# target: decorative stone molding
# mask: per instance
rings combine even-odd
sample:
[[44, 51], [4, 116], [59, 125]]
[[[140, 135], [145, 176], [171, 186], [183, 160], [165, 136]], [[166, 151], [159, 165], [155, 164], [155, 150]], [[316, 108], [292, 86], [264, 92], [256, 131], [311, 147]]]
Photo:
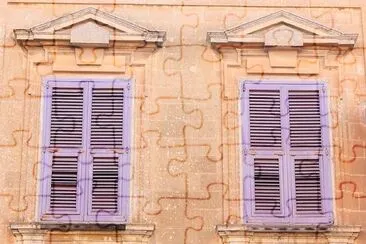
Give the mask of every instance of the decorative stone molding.
[[358, 34], [346, 34], [310, 20], [282, 10], [252, 21], [248, 22], [242, 24], [224, 31], [208, 32], [207, 37], [208, 42], [222, 54], [223, 58], [222, 62], [228, 62], [229, 59], [236, 58], [235, 63], [230, 62], [230, 66], [237, 65], [245, 69], [246, 74], [261, 76], [264, 75], [277, 75], [281, 74], [294, 75], [317, 75], [321, 72], [323, 61], [325, 66], [330, 66], [328, 62], [332, 56], [331, 50], [337, 49], [339, 56], [353, 48], [357, 39]]
[[87, 73], [124, 74], [128, 73], [128, 68], [136, 57], [142, 55], [147, 59], [159, 47], [161, 47], [165, 39], [165, 32], [161, 31], [150, 30], [110, 14], [91, 7], [69, 14], [59, 18], [33, 27], [29, 29], [15, 29], [14, 32], [17, 42], [33, 54], [37, 53], [38, 61], [32, 62], [37, 65], [42, 64], [46, 64], [52, 68], [47, 75], [58, 73]]
[[23, 223], [15, 224], [16, 223], [9, 225], [16, 240], [16, 243], [25, 244], [39, 244], [48, 243], [54, 241], [63, 241], [67, 240], [70, 243], [82, 242], [90, 240], [95, 241], [100, 241], [104, 243], [116, 243], [117, 240], [119, 243], [137, 243], [146, 244], [152, 236], [154, 231], [154, 225], [142, 224], [135, 224], [117, 225], [113, 224], [109, 225], [95, 224], [75, 224], [77, 223], [69, 224], [52, 224], [30, 223]]
[[362, 228], [358, 226], [352, 226], [312, 227], [300, 226], [298, 227], [294, 226], [285, 228], [270, 227], [264, 226], [253, 227], [241, 225], [217, 225], [216, 230], [223, 241], [224, 244], [245, 244], [250, 243], [273, 244], [307, 243], [308, 244], [314, 243], [319, 244], [319, 243], [336, 244], [354, 244]]
[[150, 30], [110, 14], [91, 7], [72, 13], [51, 21], [33, 27], [29, 29], [14, 29], [15, 39], [23, 45], [61, 45], [97, 47], [102, 47], [115, 46], [121, 43], [124, 45], [139, 45], [154, 44], [160, 48], [165, 39], [166, 33], [161, 31]]
[[355, 44], [357, 38], [357, 34], [344, 34], [336, 30], [332, 29], [308, 19], [296, 15], [285, 11], [279, 11], [258, 19], [237, 26], [224, 31], [208, 32], [207, 35], [207, 40], [214, 46], [218, 47], [229, 44], [244, 45], [258, 45], [268, 47], [301, 47], [307, 45], [335, 45], [353, 47]]

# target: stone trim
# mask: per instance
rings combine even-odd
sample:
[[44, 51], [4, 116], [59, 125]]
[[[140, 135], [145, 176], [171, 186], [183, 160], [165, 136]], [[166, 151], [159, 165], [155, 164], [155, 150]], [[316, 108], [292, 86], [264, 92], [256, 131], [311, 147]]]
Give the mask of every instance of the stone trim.
[[[222, 44], [238, 44], [242, 45], [249, 44], [254, 45], [252, 44], [268, 47], [278, 46], [283, 47], [300, 47], [306, 45], [336, 45], [353, 47], [355, 45], [358, 34], [345, 34], [341, 32], [325, 26], [321, 24], [305, 18], [296, 15], [282, 10], [254, 20], [223, 31], [207, 32], [207, 41], [214, 46]], [[290, 32], [288, 42], [278, 42], [272, 32], [274, 31], [279, 32], [279, 36], [283, 36]], [[267, 31], [263, 34], [263, 30]]]
[[116, 237], [122, 243], [137, 243], [146, 244], [153, 234], [155, 228], [154, 225], [148, 224], [109, 224], [87, 224], [83, 223], [61, 224], [33, 223], [14, 223], [10, 224], [10, 228], [16, 240], [16, 243], [25, 244], [40, 244], [47, 243], [51, 236], [55, 236], [60, 235], [69, 240], [80, 241], [89, 235], [94, 236], [99, 236], [103, 239], [103, 236], [111, 236], [111, 240], [114, 244]]
[[253, 243], [270, 244], [301, 243], [305, 243], [309, 244], [313, 243], [342, 244], [354, 244], [361, 230], [361, 226], [315, 226], [311, 227], [307, 226], [288, 226], [284, 227], [266, 226], [227, 225], [216, 225], [216, 231], [223, 241], [224, 244], [242, 244]]
[[[14, 29], [15, 38], [20, 44], [27, 45], [31, 45], [48, 41], [52, 41], [56, 45], [59, 41], [67, 42], [73, 46], [106, 47], [118, 44], [118, 42], [129, 42], [146, 43], [153, 43], [160, 47], [165, 40], [166, 32], [162, 31], [151, 30], [97, 9], [92, 7], [89, 7], [36, 26], [29, 29]], [[112, 35], [106, 28], [110, 28], [114, 30]], [[71, 29], [69, 33], [60, 30]], [[85, 33], [92, 33], [91, 36], [85, 35]]]

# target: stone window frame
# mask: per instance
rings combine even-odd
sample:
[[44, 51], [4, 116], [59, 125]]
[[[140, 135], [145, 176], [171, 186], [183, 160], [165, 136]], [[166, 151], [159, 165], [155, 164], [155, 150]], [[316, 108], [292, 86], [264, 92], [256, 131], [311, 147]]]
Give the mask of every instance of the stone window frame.
[[[238, 114], [234, 119], [238, 124], [237, 128], [241, 128], [239, 120], [240, 80], [254, 80], [269, 81], [278, 79], [278, 75], [283, 75], [285, 80], [301, 81], [298, 76], [303, 75], [307, 77], [320, 74], [323, 64], [319, 63], [324, 60], [324, 66], [331, 68], [337, 68], [339, 64], [329, 61], [332, 57], [331, 52], [335, 47], [338, 51], [338, 57], [355, 47], [358, 34], [346, 34], [290, 12], [281, 10], [224, 30], [207, 32], [207, 41], [219, 55], [223, 74], [223, 115], [232, 114]], [[228, 201], [224, 206], [225, 224], [216, 226], [216, 231], [225, 244], [257, 242], [264, 243], [292, 243], [298, 241], [309, 243], [354, 243], [361, 230], [361, 226], [339, 226], [336, 222], [333, 226], [285, 225], [271, 224], [259, 226], [246, 225], [243, 216], [243, 204], [242, 174], [232, 174], [233, 165], [241, 170], [242, 162], [241, 155], [245, 152], [241, 151], [242, 139], [238, 132], [234, 134], [234, 127], [224, 135], [224, 141], [228, 141], [228, 150], [223, 152], [223, 165], [224, 183], [235, 187], [227, 197]], [[303, 62], [307, 63], [308, 67], [298, 65]], [[241, 204], [231, 205], [237, 201]]]
[[[42, 90], [40, 84], [45, 76], [39, 73], [34, 67], [43, 66], [48, 70], [46, 76], [55, 79], [82, 79], [86, 77], [109, 79], [124, 79], [135, 80], [131, 85], [132, 92], [133, 106], [137, 106], [136, 101], [145, 96], [144, 91], [152, 69], [151, 64], [151, 55], [162, 46], [166, 38], [166, 32], [162, 31], [151, 30], [119, 17], [92, 7], [88, 7], [36, 26], [26, 29], [14, 29], [15, 38], [19, 46], [26, 50], [27, 66], [29, 70], [26, 79], [31, 81], [28, 94], [35, 94], [39, 100], [42, 96]], [[85, 241], [89, 235], [94, 235], [102, 240], [108, 237], [113, 243], [117, 240], [123, 243], [147, 243], [152, 236], [155, 228], [153, 224], [141, 224], [135, 209], [131, 209], [130, 215], [126, 223], [105, 223], [101, 225], [94, 223], [75, 223], [40, 222], [35, 216], [27, 218], [28, 222], [16, 223], [11, 223], [10, 227], [18, 243], [45, 243], [54, 238], [66, 238], [70, 241]], [[134, 182], [133, 190], [135, 195], [139, 195], [143, 189], [138, 188], [142, 183], [140, 171], [143, 170], [143, 163], [136, 161], [137, 157], [131, 152], [134, 164], [133, 170]], [[133, 115], [138, 120], [141, 115], [137, 113]], [[136, 199], [129, 199], [132, 207]], [[133, 124], [132, 132], [139, 129]], [[95, 34], [91, 35], [82, 35], [86, 32]], [[35, 219], [30, 223], [29, 219]]]

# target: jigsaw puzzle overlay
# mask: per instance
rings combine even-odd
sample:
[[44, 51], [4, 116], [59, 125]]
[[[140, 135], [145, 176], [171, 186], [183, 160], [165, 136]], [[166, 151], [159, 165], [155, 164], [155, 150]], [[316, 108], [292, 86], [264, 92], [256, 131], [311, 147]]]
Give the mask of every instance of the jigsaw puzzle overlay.
[[[298, 6], [274, 5], [270, 0], [265, 7], [237, 0], [227, 7], [219, 0], [208, 3], [191, 1], [167, 4], [119, 4], [93, 5], [97, 10], [145, 27], [149, 30], [166, 31], [166, 39], [159, 48], [145, 42], [136, 46], [124, 47], [116, 38], [110, 47], [67, 46], [55, 40], [31, 45], [17, 41], [13, 29], [27, 29], [89, 7], [84, 4], [65, 4], [54, 1], [22, 4], [12, 1], [0, 3], [0, 127], [1, 131], [0, 144], [0, 243], [16, 243], [13, 232], [9, 226], [13, 223], [37, 223], [41, 196], [40, 187], [52, 175], [41, 175], [42, 166], [51, 169], [51, 165], [44, 161], [45, 105], [47, 97], [42, 81], [46, 78], [53, 79], [85, 80], [106, 80], [120, 79], [131, 81], [131, 113], [129, 157], [130, 178], [122, 179], [129, 182], [129, 207], [128, 224], [155, 224], [152, 237], [143, 243], [223, 243], [215, 228], [219, 225], [243, 225], [244, 204], [256, 200], [246, 198], [243, 193], [252, 178], [246, 178], [245, 169], [254, 165], [245, 160], [245, 129], [243, 115], [244, 96], [242, 82], [248, 80], [261, 84], [273, 82], [304, 82], [323, 81], [327, 85], [326, 102], [329, 108], [320, 117], [329, 119], [329, 158], [330, 190], [328, 202], [334, 204], [331, 213], [336, 226], [366, 226], [366, 98], [364, 32], [363, 16], [366, 4], [362, 2], [357, 6], [323, 6], [321, 2], [313, 0]], [[345, 48], [333, 43], [328, 46], [306, 44], [295, 48], [267, 49], [263, 45], [246, 46], [241, 43], [226, 43], [222, 45], [211, 45], [207, 40], [207, 32], [222, 31], [256, 20], [282, 10], [341, 32], [358, 34], [355, 46]], [[124, 243], [117, 225], [96, 222], [99, 230], [74, 230], [73, 224], [80, 221], [67, 220], [63, 226], [57, 225], [47, 234], [46, 243]], [[276, 36], [275, 30], [269, 39], [279, 42], [297, 41], [295, 37], [304, 35], [307, 23], [291, 20], [286, 33], [292, 37]], [[258, 25], [248, 26], [248, 33], [235, 33], [244, 36], [251, 31], [259, 38], [282, 22], [269, 25], [264, 22], [262, 27]], [[101, 28], [110, 32], [112, 36], [117, 36], [119, 30], [100, 19], [89, 28]], [[60, 33], [66, 36], [75, 24], [76, 17], [71, 15]], [[277, 102], [269, 97], [270, 101], [269, 117], [281, 120], [285, 113], [280, 113], [280, 117], [270, 116], [276, 110]], [[301, 176], [312, 177], [306, 170], [306, 160], [302, 160], [299, 167]], [[312, 243], [324, 241], [325, 235], [319, 231]], [[366, 243], [366, 235], [361, 231], [356, 243]], [[293, 243], [288, 240], [278, 240], [272, 243]], [[256, 175], [260, 177], [267, 175], [264, 170]], [[271, 208], [275, 217], [276, 201]], [[87, 181], [89, 177], [85, 176], [77, 182]], [[325, 31], [312, 26], [315, 32]], [[284, 140], [290, 143], [289, 132]], [[276, 138], [268, 140], [276, 144]], [[285, 126], [282, 131], [290, 131]], [[100, 230], [108, 230], [103, 235]], [[41, 243], [32, 239], [31, 243]]]

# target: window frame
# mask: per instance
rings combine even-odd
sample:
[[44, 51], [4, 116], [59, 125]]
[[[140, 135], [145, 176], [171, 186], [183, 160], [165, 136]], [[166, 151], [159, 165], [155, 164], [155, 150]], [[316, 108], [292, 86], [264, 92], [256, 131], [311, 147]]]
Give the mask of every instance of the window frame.
[[[280, 90], [281, 115], [285, 114], [283, 108], [287, 109], [286, 104], [288, 96], [279, 88], [284, 86], [286, 91], [290, 90], [290, 87], [304, 87], [301, 89], [316, 87], [324, 93], [319, 95], [319, 100], [321, 116], [321, 124], [327, 125], [322, 127], [321, 135], [323, 152], [321, 157], [319, 157], [320, 174], [320, 179], [322, 191], [322, 203], [324, 215], [319, 217], [319, 221], [317, 225], [332, 225], [334, 220], [333, 195], [333, 174], [331, 152], [331, 128], [329, 123], [330, 119], [330, 106], [328, 92], [327, 82], [322, 80], [300, 81], [302, 80], [277, 80], [270, 79], [266, 80], [241, 80], [239, 83], [239, 108], [240, 119], [241, 152], [240, 156], [241, 164], [241, 176], [242, 180], [240, 185], [243, 202], [241, 205], [241, 210], [243, 222], [248, 225], [273, 225], [277, 226], [290, 225], [315, 225], [313, 216], [299, 218], [296, 214], [296, 210], [294, 207], [291, 211], [284, 209], [286, 217], [277, 217], [265, 215], [261, 216], [255, 215], [253, 210], [254, 206], [254, 157], [250, 161], [248, 155], [253, 155], [264, 148], [258, 148], [254, 149], [250, 147], [250, 129], [249, 110], [249, 100], [246, 96], [251, 87], [259, 88], [264, 90], [276, 88]], [[271, 154], [268, 149], [262, 151], [261, 157], [270, 157], [270, 155], [278, 155], [279, 163], [289, 163], [279, 168], [280, 173], [280, 177], [283, 181], [280, 185], [280, 191], [282, 195], [284, 191], [291, 191], [292, 196], [291, 200], [295, 198], [294, 192], [296, 187], [289, 188], [281, 185], [287, 184], [290, 177], [294, 177], [294, 170], [287, 169], [294, 166], [290, 154], [291, 150], [289, 144], [285, 140], [289, 140], [290, 136], [289, 129], [283, 129], [284, 117], [290, 116], [281, 116], [281, 148], [277, 150], [273, 149]], [[303, 148], [295, 150], [297, 153], [295, 157], [302, 155], [308, 157], [308, 150]], [[283, 196], [287, 198], [291, 195], [286, 192]], [[295, 201], [291, 201], [290, 204], [295, 205]], [[322, 117], [322, 111], [326, 111]]]
[[[73, 223], [109, 223], [121, 224], [129, 222], [130, 208], [130, 193], [131, 187], [130, 183], [132, 174], [131, 159], [132, 161], [131, 151], [133, 130], [132, 125], [133, 103], [132, 79], [113, 78], [57, 78], [53, 77], [45, 77], [42, 82], [43, 96], [41, 100], [41, 108], [42, 120], [40, 124], [41, 138], [41, 147], [38, 190], [39, 194], [37, 200], [37, 220], [43, 223]], [[79, 180], [85, 180], [88, 173], [92, 172], [92, 167], [81, 167], [78, 160], [78, 181], [77, 190], [82, 186], [88, 194], [79, 198], [77, 202], [77, 210], [78, 214], [64, 213], [66, 214], [58, 219], [59, 214], [50, 214], [49, 207], [50, 189], [52, 166], [46, 163], [53, 161], [48, 158], [53, 155], [46, 152], [52, 150], [50, 146], [51, 112], [52, 102], [52, 89], [48, 89], [49, 87], [56, 86], [80, 87], [84, 87], [83, 102], [83, 118], [82, 150], [90, 148], [91, 115], [86, 113], [91, 112], [91, 107], [92, 97], [91, 90], [95, 83], [103, 87], [114, 87], [114, 82], [118, 83], [118, 87], [125, 88], [123, 114], [123, 153], [120, 155], [122, 164], [119, 168], [119, 177], [118, 192], [123, 195], [118, 202], [120, 215], [116, 216], [108, 216], [88, 215], [92, 197], [90, 193], [93, 182], [79, 184]], [[81, 152], [83, 162], [93, 157], [90, 152]], [[75, 153], [80, 150], [75, 148]], [[84, 119], [86, 115], [88, 119]]]

